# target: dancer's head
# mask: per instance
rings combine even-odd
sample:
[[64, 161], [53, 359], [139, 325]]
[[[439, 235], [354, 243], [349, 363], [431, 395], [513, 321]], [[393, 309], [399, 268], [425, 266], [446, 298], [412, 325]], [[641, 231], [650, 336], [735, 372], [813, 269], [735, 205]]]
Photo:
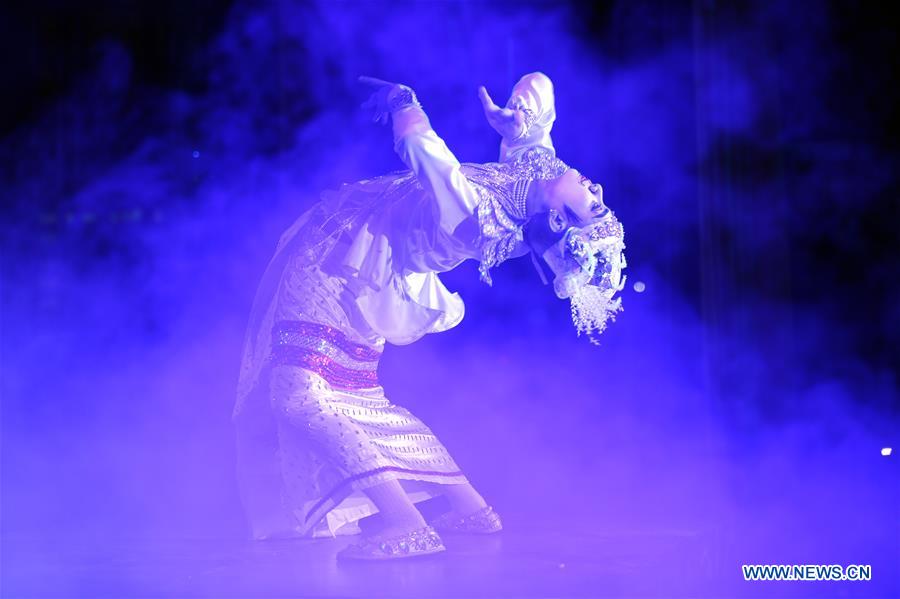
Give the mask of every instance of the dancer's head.
[[621, 225], [610, 210], [604, 205], [601, 188], [572, 168], [558, 177], [544, 181], [535, 181], [530, 201], [535, 210], [524, 227], [524, 239], [543, 270], [544, 265], [552, 271], [554, 289], [558, 297], [571, 299], [573, 319], [579, 332], [601, 332], [607, 322], [620, 307], [620, 301], [612, 298], [624, 285], [624, 235]]
[[577, 170], [570, 168], [559, 176], [551, 179], [532, 181], [532, 200], [531, 204], [533, 213], [545, 212], [552, 228], [562, 232], [570, 226], [582, 227], [596, 221], [604, 216], [608, 211], [603, 202], [603, 190], [601, 184], [594, 183]]
[[602, 187], [570, 168], [552, 153], [531, 147], [513, 161], [496, 168], [476, 168], [471, 172], [486, 188], [494, 190], [478, 207], [482, 259], [479, 269], [483, 281], [491, 285], [490, 269], [512, 256], [522, 240], [527, 244], [544, 281], [547, 267], [552, 271], [554, 289], [558, 297], [570, 299], [573, 319], [579, 333], [599, 333], [620, 308], [620, 300], [613, 296], [624, 287], [624, 235], [620, 223], [604, 204]]
[[[611, 213], [603, 201], [603, 190], [600, 185], [592, 182], [577, 170], [570, 168], [559, 176], [551, 179], [532, 181], [528, 193], [528, 201], [530, 217], [524, 228], [524, 239], [535, 256], [543, 258], [546, 253], [555, 248], [559, 248], [564, 237], [570, 229], [585, 230], [589, 236], [592, 225], [607, 221]], [[549, 254], [549, 260], [544, 259], [557, 276], [566, 274], [558, 271], [562, 265]]]

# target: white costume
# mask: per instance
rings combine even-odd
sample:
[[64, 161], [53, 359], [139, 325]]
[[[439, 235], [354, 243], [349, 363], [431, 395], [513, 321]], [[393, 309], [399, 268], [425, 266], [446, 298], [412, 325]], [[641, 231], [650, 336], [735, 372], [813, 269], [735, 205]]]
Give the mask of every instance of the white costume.
[[466, 483], [465, 476], [433, 433], [408, 411], [389, 402], [377, 380], [376, 369], [384, 343], [408, 344], [429, 333], [451, 329], [464, 315], [463, 299], [446, 289], [437, 275], [471, 258], [482, 261], [482, 277], [489, 282], [489, 269], [509, 257], [526, 253], [520, 229], [526, 218], [522, 201], [517, 207], [513, 190], [516, 180], [558, 177], [567, 167], [556, 158], [549, 134], [555, 118], [552, 84], [546, 76], [536, 73], [524, 76], [515, 87], [508, 105], [523, 109], [528, 118], [521, 136], [501, 142], [501, 163], [462, 166], [433, 130], [414, 97], [392, 111], [395, 150], [410, 170], [342, 186], [338, 191], [328, 192], [283, 235], [258, 290], [247, 332], [234, 417], [237, 432], [239, 483], [253, 538], [287, 535], [322, 536], [356, 532], [355, 521], [376, 511], [361, 490], [389, 479], [399, 479], [415, 502], [440, 492], [440, 484]]

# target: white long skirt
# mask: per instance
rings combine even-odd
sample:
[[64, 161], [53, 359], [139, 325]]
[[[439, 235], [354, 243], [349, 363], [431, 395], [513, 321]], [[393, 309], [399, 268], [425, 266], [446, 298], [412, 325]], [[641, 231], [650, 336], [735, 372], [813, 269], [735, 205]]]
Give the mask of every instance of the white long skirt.
[[432, 431], [405, 408], [390, 403], [379, 383], [376, 371], [385, 340], [366, 332], [340, 299], [346, 290], [344, 281], [313, 266], [286, 270], [279, 285], [269, 358], [256, 388], [245, 400], [243, 408], [235, 420], [238, 456], [238, 482], [253, 539], [293, 536], [329, 536], [357, 533], [357, 521], [378, 511], [362, 491], [387, 480], [399, 480], [415, 502], [440, 494], [441, 485], [467, 483], [465, 476]]

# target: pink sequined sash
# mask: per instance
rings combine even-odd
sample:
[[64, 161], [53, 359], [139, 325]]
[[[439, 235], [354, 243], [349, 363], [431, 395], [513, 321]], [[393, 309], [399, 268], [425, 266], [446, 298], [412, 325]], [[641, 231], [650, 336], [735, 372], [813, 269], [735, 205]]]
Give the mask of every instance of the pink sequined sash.
[[317, 374], [327, 381], [334, 388], [344, 390], [370, 389], [379, 386], [376, 370], [381, 353], [379, 349], [351, 341], [339, 329], [322, 324], [303, 321], [283, 321], [276, 322], [273, 329], [271, 361], [273, 365], [285, 365], [298, 366]]

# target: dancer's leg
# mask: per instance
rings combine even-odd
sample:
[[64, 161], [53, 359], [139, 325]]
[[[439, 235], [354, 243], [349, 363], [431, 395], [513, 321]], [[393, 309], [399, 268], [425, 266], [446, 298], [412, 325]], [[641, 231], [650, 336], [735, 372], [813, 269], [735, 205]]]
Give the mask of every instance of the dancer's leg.
[[440, 490], [444, 493], [448, 500], [452, 510], [461, 515], [468, 515], [486, 507], [487, 504], [483, 498], [474, 488], [470, 483], [463, 484], [441, 485]]
[[[279, 433], [284, 447], [292, 437], [307, 439], [316, 444], [320, 453], [335, 466], [345, 470], [348, 476], [356, 472], [376, 469], [378, 463], [378, 452], [370, 441], [359, 431], [355, 422], [343, 416], [339, 410], [330, 405], [310, 384], [308, 372], [294, 367], [280, 366], [273, 369], [271, 379], [272, 404], [279, 422]], [[424, 519], [397, 480], [389, 480], [362, 490], [378, 509], [381, 515], [382, 530], [378, 533], [379, 537], [398, 536], [426, 526]], [[297, 471], [297, 466], [282, 459], [285, 480], [292, 481], [299, 475], [309, 473]], [[360, 440], [351, 444], [345, 441], [351, 438]], [[288, 491], [292, 490], [292, 485], [288, 485]]]
[[377, 532], [377, 537], [388, 538], [401, 535], [424, 527], [426, 524], [424, 519], [397, 480], [390, 480], [364, 490], [364, 492], [379, 510], [382, 519], [383, 527]]

